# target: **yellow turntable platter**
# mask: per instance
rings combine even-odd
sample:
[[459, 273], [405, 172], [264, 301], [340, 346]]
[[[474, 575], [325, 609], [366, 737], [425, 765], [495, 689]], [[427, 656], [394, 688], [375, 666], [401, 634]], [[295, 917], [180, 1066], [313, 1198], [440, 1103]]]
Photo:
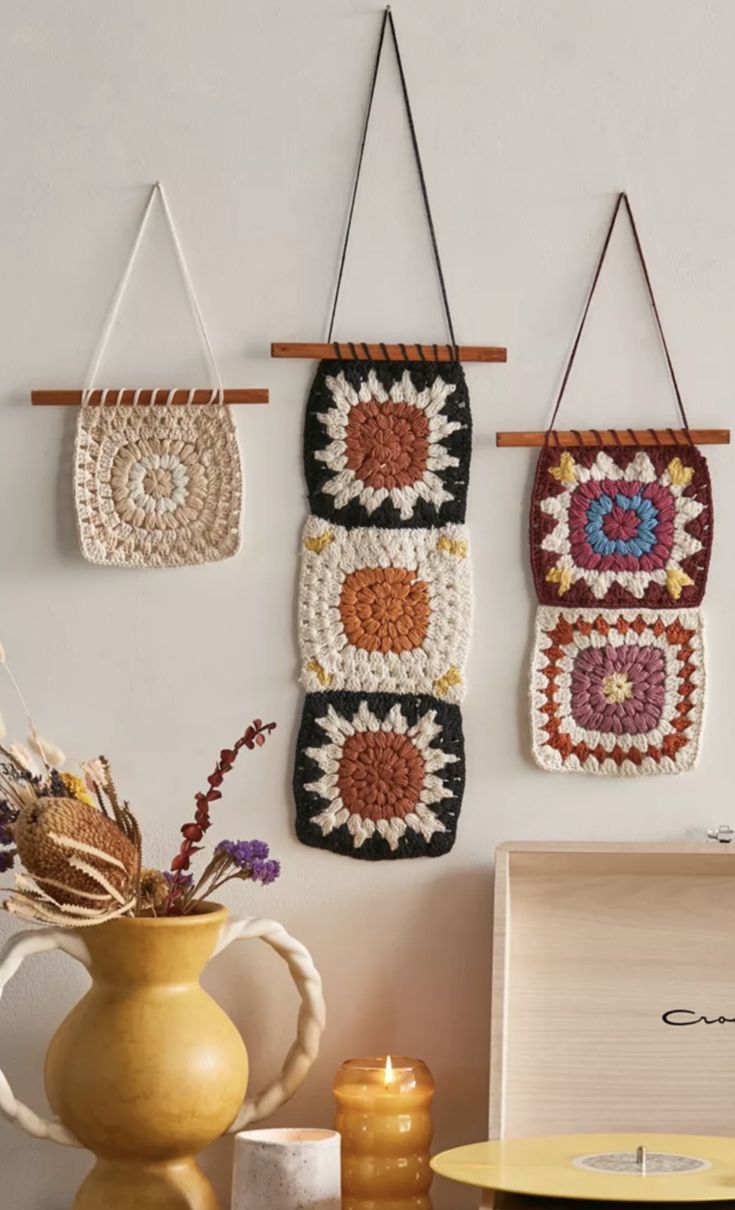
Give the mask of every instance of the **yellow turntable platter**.
[[[670, 1203], [735, 1200], [735, 1139], [716, 1137], [641, 1133], [629, 1134], [581, 1134], [494, 1141], [461, 1147], [438, 1155], [430, 1163], [436, 1173], [449, 1179], [481, 1188], [535, 1196], [603, 1201]], [[638, 1149], [645, 1148], [645, 1160]]]

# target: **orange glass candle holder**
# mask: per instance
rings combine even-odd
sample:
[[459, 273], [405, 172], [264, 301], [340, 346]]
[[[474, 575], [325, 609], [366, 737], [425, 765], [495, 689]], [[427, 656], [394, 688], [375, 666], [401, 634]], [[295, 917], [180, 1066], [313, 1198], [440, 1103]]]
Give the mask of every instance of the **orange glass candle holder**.
[[342, 1210], [431, 1210], [430, 1188], [432, 1175], [428, 1160], [433, 1128], [430, 1108], [435, 1089], [434, 1081], [428, 1068], [419, 1060], [399, 1057], [351, 1059], [343, 1064], [336, 1075], [334, 1089], [337, 1105], [336, 1128], [342, 1137]]

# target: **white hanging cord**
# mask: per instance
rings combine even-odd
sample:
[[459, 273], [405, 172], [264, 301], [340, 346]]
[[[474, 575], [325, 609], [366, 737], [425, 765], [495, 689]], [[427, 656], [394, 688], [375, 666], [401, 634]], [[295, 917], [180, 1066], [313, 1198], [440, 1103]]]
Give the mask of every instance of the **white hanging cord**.
[[[107, 315], [82, 391], [82, 406], [88, 405], [103, 358], [122, 303], [156, 198], [160, 200], [169, 229], [192, 313], [198, 329], [209, 371], [214, 386], [208, 403], [224, 402], [224, 391], [222, 380], [191, 275], [162, 183], [158, 180], [153, 186], [134, 242]], [[109, 388], [103, 392], [100, 406], [104, 405]], [[193, 399], [193, 390], [189, 390], [187, 402], [191, 403]], [[167, 402], [172, 401], [174, 390], [167, 393]], [[139, 387], [134, 396], [134, 403], [138, 403]]]

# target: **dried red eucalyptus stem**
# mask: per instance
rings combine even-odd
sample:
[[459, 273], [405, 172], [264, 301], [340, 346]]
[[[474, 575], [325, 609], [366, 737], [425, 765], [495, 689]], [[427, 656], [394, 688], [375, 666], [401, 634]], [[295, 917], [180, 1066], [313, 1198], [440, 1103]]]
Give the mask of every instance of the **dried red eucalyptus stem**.
[[163, 911], [164, 915], [175, 914], [179, 900], [186, 889], [191, 859], [202, 847], [199, 843], [211, 825], [210, 803], [223, 798], [219, 788], [225, 775], [231, 770], [242, 747], [250, 749], [264, 744], [267, 736], [277, 727], [275, 721], [265, 724], [259, 719], [255, 719], [231, 749], [223, 749], [213, 772], [208, 778], [209, 789], [205, 792], [198, 792], [195, 797], [196, 809], [194, 820], [183, 825], [180, 832], [184, 838], [177, 853], [171, 862], [170, 890]]

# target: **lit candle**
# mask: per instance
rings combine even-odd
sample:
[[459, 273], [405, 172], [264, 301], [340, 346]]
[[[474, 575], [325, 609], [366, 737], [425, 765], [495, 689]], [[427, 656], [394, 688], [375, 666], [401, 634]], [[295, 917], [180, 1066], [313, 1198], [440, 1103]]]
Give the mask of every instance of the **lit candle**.
[[432, 1136], [431, 1103], [435, 1088], [432, 1076], [425, 1064], [417, 1059], [385, 1058], [352, 1059], [343, 1064], [336, 1076], [334, 1088], [337, 1105], [336, 1128], [342, 1136], [342, 1210], [432, 1210], [429, 1192], [432, 1176], [429, 1164], [429, 1150]]

